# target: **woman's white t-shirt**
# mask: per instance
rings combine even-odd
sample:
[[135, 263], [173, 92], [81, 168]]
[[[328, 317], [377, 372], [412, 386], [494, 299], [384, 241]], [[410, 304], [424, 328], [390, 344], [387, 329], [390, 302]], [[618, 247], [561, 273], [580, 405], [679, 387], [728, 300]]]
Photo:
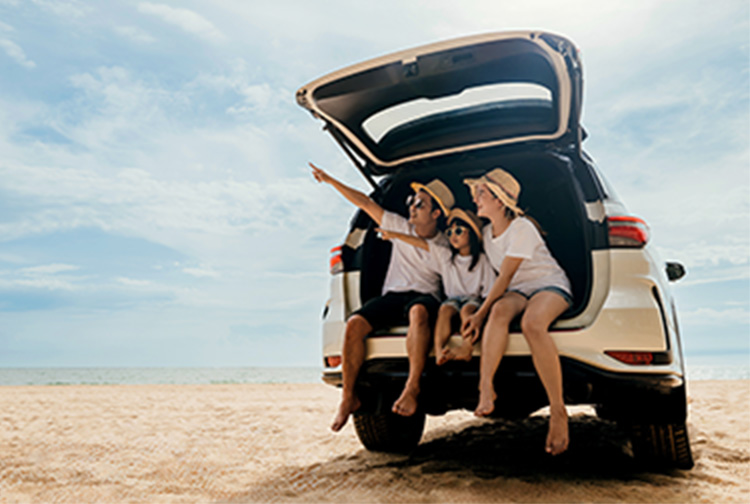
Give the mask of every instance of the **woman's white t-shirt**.
[[[400, 240], [392, 240], [393, 244], [390, 261], [383, 285], [382, 294], [389, 292], [403, 292], [414, 291], [431, 295], [440, 300], [440, 270], [437, 263], [430, 252], [406, 243]], [[382, 229], [415, 236], [414, 228], [407, 219], [398, 214], [385, 210], [380, 225]], [[448, 242], [442, 233], [437, 233], [434, 238], [425, 240], [430, 244], [435, 243], [439, 244]]]
[[440, 244], [428, 242], [430, 251], [438, 264], [443, 282], [443, 287], [447, 298], [470, 296], [478, 298], [485, 298], [492, 287], [497, 276], [484, 252], [480, 254], [477, 263], [472, 270], [468, 270], [473, 259], [471, 255], [463, 256], [457, 254], [454, 258], [450, 248]]
[[516, 290], [528, 296], [532, 294], [539, 289], [553, 286], [559, 288], [571, 295], [570, 281], [565, 273], [551, 254], [535, 225], [529, 220], [524, 217], [516, 217], [502, 234], [493, 238], [492, 223], [486, 225], [483, 229], [485, 251], [492, 265], [499, 271], [502, 262], [505, 257], [523, 258], [507, 289]]

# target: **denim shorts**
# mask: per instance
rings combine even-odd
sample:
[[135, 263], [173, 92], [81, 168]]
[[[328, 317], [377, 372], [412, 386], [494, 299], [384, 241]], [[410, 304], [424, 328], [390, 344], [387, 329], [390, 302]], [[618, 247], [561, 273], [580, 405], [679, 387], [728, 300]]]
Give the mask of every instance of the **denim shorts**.
[[562, 288], [555, 286], [547, 286], [535, 290], [528, 295], [525, 293], [515, 289], [508, 291], [517, 293], [523, 296], [527, 299], [531, 299], [534, 295], [540, 292], [545, 291], [553, 292], [561, 296], [567, 303], [570, 309], [574, 304], [572, 296]]
[[447, 299], [442, 302], [441, 306], [450, 306], [454, 308], [458, 313], [463, 306], [471, 304], [478, 308], [482, 305], [482, 299], [474, 296], [457, 296]]

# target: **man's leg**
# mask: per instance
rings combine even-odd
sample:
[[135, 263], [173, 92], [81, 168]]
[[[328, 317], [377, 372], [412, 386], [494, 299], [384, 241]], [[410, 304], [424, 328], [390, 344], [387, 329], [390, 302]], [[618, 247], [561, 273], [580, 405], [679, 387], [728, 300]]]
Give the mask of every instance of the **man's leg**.
[[349, 416], [361, 405], [356, 395], [354, 389], [357, 377], [365, 356], [365, 338], [373, 329], [369, 322], [362, 315], [355, 314], [348, 319], [346, 326], [342, 351], [342, 395], [337, 414], [331, 426], [332, 431], [339, 431], [347, 423]]
[[409, 374], [402, 394], [395, 402], [392, 408], [393, 412], [403, 416], [412, 416], [417, 410], [417, 399], [420, 389], [420, 379], [425, 366], [431, 340], [431, 332], [429, 310], [422, 304], [413, 304], [409, 310], [409, 329], [407, 334], [406, 343], [409, 365]]

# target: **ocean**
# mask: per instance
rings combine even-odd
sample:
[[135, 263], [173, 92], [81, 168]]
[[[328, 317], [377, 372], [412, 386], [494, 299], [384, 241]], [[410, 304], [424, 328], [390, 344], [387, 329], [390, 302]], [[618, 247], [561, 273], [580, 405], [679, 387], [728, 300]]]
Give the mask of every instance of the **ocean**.
[[[126, 368], [108, 367], [96, 367], [74, 368], [0, 368], [0, 386], [47, 385], [113, 385], [126, 384], [130, 385], [151, 384], [249, 384], [280, 383], [321, 383], [321, 368], [315, 367], [240, 367], [236, 368], [224, 367], [211, 368], [197, 367]], [[750, 379], [750, 366], [742, 365], [700, 364], [692, 366], [688, 364], [688, 380], [742, 380]]]

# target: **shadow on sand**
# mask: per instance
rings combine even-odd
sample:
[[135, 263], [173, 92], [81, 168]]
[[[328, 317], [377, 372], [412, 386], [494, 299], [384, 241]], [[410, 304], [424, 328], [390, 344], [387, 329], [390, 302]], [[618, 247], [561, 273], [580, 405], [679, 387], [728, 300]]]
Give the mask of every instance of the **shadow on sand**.
[[[398, 455], [369, 452], [365, 450], [306, 467], [287, 466], [272, 480], [259, 482], [246, 492], [231, 498], [231, 502], [276, 501], [348, 501], [411, 502], [462, 499], [461, 489], [490, 485], [510, 490], [508, 484], [512, 481], [535, 486], [549, 484], [562, 487], [583, 484], [603, 487], [615, 483], [654, 481], [654, 477], [661, 479], [661, 484], [679, 484], [680, 472], [658, 476], [641, 472], [631, 456], [629, 439], [612, 423], [587, 415], [577, 415], [570, 419], [570, 450], [554, 458], [544, 452], [548, 416], [535, 416], [517, 421], [468, 421], [453, 432], [432, 433], [409, 455]], [[444, 495], [435, 493], [435, 488], [448, 486], [458, 492]], [[465, 494], [470, 500], [482, 499], [482, 494]]]

